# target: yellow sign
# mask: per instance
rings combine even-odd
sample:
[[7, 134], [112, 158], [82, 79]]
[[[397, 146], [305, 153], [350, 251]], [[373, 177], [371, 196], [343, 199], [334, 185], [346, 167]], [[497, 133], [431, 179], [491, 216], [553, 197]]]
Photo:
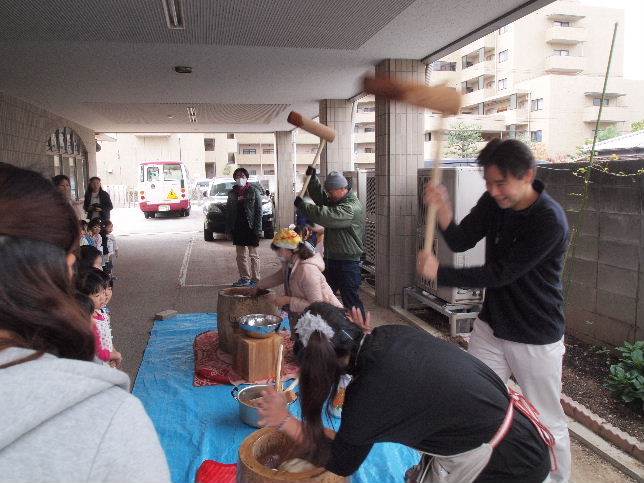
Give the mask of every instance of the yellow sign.
[[171, 189], [166, 198], [167, 199], [171, 200], [175, 200], [178, 199], [178, 195]]

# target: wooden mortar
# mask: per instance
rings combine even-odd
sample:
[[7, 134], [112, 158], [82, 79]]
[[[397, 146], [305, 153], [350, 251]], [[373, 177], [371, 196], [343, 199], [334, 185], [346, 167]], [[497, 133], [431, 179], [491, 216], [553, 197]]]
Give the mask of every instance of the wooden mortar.
[[263, 461], [270, 455], [277, 454], [282, 459], [287, 454], [292, 442], [286, 435], [272, 428], [265, 428], [257, 431], [248, 436], [241, 445], [239, 452], [239, 460], [237, 470], [237, 483], [257, 483], [280, 482], [290, 482], [295, 481], [303, 483], [348, 483], [348, 478], [339, 476], [322, 468], [316, 468], [304, 472], [294, 473], [284, 471], [274, 470], [264, 465]]
[[271, 290], [261, 290], [250, 288], [238, 287], [240, 288], [227, 288], [219, 291], [217, 305], [219, 340], [219, 347], [224, 351], [230, 354], [235, 355], [237, 348], [237, 340], [239, 337], [240, 331], [237, 319], [242, 316], [256, 313], [274, 315], [279, 315], [279, 311], [270, 301], [269, 297]]

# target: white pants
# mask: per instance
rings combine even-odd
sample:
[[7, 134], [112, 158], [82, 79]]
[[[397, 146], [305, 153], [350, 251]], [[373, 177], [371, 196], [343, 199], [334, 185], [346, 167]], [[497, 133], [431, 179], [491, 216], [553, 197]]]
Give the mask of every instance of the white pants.
[[555, 452], [559, 471], [551, 472], [549, 482], [569, 482], [571, 473], [571, 457], [570, 442], [566, 417], [560, 402], [562, 383], [562, 361], [565, 350], [563, 339], [554, 343], [543, 345], [537, 345], [513, 342], [495, 337], [490, 326], [477, 318], [474, 323], [469, 344], [469, 352], [487, 365], [506, 383], [511, 375], [515, 377], [523, 393], [540, 413], [540, 419], [551, 431], [555, 439]]

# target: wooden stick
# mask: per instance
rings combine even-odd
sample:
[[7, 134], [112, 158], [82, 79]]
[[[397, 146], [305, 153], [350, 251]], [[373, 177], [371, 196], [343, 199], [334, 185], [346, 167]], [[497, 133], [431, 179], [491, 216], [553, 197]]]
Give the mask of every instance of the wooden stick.
[[275, 389], [276, 391], [281, 392], [282, 389], [281, 384], [281, 373], [283, 354], [283, 348], [284, 348], [283, 344], [280, 344], [278, 351], [276, 370]]
[[[319, 145], [317, 152], [313, 161], [310, 167], [312, 168], [316, 168], [320, 158], [322, 151], [326, 145], [326, 139], [322, 138]], [[299, 197], [303, 197], [307, 190], [311, 177], [311, 175], [307, 175], [304, 181], [303, 186], [299, 194]]]
[[[436, 145], [435, 144], [432, 174], [430, 182], [434, 188], [440, 184], [442, 175], [441, 164], [442, 139], [444, 124], [444, 117], [442, 114], [439, 120], [439, 127], [434, 138]], [[425, 251], [433, 249], [433, 243], [437, 214], [437, 210], [435, 205], [430, 205], [427, 211], [424, 247]]]

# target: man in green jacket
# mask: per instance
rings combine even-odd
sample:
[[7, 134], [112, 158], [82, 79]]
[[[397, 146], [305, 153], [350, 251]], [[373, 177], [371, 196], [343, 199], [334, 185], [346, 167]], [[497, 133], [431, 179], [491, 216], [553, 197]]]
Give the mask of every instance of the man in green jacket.
[[364, 207], [355, 193], [351, 192], [346, 178], [339, 172], [332, 172], [327, 175], [323, 190], [314, 168], [308, 167], [306, 174], [312, 176], [307, 190], [315, 204], [305, 202], [300, 196], [296, 197], [294, 204], [300, 210], [313, 222], [325, 227], [324, 252], [326, 269], [325, 274], [328, 282], [335, 293], [339, 290], [345, 308], [357, 307], [365, 313], [359, 294], [361, 279], [360, 260], [363, 253]]

